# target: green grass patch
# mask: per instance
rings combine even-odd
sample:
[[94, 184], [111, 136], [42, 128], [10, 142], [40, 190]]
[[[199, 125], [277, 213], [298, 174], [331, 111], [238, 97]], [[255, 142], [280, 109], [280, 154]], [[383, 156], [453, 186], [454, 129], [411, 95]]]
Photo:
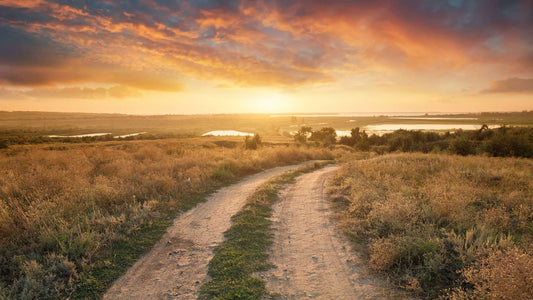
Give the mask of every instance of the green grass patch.
[[200, 299], [261, 299], [267, 292], [264, 281], [251, 275], [256, 272], [269, 270], [273, 266], [267, 262], [268, 256], [267, 251], [271, 245], [273, 238], [271, 226], [272, 204], [279, 199], [278, 192], [284, 184], [292, 183], [298, 175], [323, 167], [326, 163], [316, 163], [310, 166], [294, 171], [285, 173], [264, 184], [251, 195], [243, 209], [232, 217], [233, 225], [224, 234], [226, 240], [215, 249], [215, 254], [209, 264], [208, 274], [212, 278], [200, 288]]
[[99, 266], [92, 269], [87, 276], [83, 277], [77, 285], [75, 291], [70, 295], [70, 299], [100, 299], [111, 285], [117, 279], [129, 269], [137, 260], [142, 255], [150, 250], [156, 242], [160, 240], [168, 227], [172, 225], [174, 219], [179, 212], [187, 211], [192, 208], [197, 204], [206, 200], [208, 195], [212, 193], [219, 188], [230, 183], [225, 184], [221, 184], [211, 187], [208, 192], [191, 194], [184, 197], [176, 210], [169, 211], [167, 215], [157, 219], [151, 219], [140, 226], [138, 230], [134, 231], [125, 239], [114, 242], [98, 261], [100, 262]]

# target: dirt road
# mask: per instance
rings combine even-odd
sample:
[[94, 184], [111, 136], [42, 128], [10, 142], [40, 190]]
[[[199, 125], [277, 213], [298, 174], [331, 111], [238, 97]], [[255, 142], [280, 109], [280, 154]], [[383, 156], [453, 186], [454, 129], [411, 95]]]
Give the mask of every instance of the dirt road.
[[390, 298], [391, 294], [381, 282], [366, 276], [357, 256], [351, 251], [348, 243], [338, 232], [330, 219], [329, 205], [324, 195], [325, 180], [339, 167], [333, 166], [328, 166], [322, 169], [298, 177], [296, 184], [289, 186], [281, 192], [281, 199], [274, 207], [273, 217], [275, 234], [270, 260], [277, 268], [261, 275], [267, 282], [267, 288], [270, 292], [279, 294], [279, 298], [284, 299], [369, 299]]
[[115, 282], [103, 298], [106, 299], [196, 299], [198, 289], [207, 278], [207, 264], [213, 256], [213, 248], [223, 240], [223, 233], [231, 226], [231, 217], [241, 209], [250, 195], [262, 184], [273, 177], [286, 171], [295, 169], [309, 163], [275, 168], [250, 176], [238, 183], [222, 189], [213, 195], [205, 202], [200, 204], [177, 218], [162, 239], [124, 275]]

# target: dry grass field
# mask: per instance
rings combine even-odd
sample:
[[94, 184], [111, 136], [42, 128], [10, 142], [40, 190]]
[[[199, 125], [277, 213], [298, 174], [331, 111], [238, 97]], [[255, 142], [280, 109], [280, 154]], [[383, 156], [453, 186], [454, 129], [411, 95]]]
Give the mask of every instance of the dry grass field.
[[[265, 114], [255, 120], [256, 115], [178, 116], [142, 116], [38, 113], [4, 113], [0, 126], [0, 138], [8, 142], [0, 152], [0, 298], [19, 299], [95, 298], [101, 296], [110, 284], [158, 240], [176, 215], [203, 200], [207, 194], [246, 175], [276, 166], [292, 164], [311, 159], [338, 159], [344, 166], [334, 181], [332, 197], [337, 205], [340, 225], [368, 256], [368, 262], [376, 272], [389, 275], [397, 285], [424, 297], [473, 298], [528, 298], [532, 297], [533, 267], [533, 161], [526, 159], [503, 159], [475, 156], [460, 157], [445, 155], [401, 154], [379, 156], [375, 153], [355, 152], [354, 148], [338, 144], [334, 150], [294, 143], [292, 138], [278, 134], [312, 119], [314, 123], [321, 118], [293, 117], [271, 118]], [[103, 131], [118, 134], [147, 130], [153, 133], [129, 141], [113, 138], [97, 140], [86, 138], [62, 142], [41, 138], [46, 134], [72, 134]], [[217, 129], [232, 129], [271, 134], [263, 138], [263, 146], [256, 150], [245, 150], [243, 137], [198, 137], [203, 132]], [[389, 122], [383, 117], [357, 119], [356, 123]], [[354, 124], [345, 118], [325, 118], [323, 122]], [[182, 135], [190, 138], [169, 138]]]
[[[244, 150], [242, 142], [225, 142], [214, 139], [168, 139], [152, 141], [108, 142], [69, 145], [61, 144], [14, 146], [0, 153], [0, 298], [37, 299], [75, 298], [103, 290], [134, 258], [120, 256], [139, 255], [155, 242], [176, 213], [197, 203], [203, 194], [243, 176], [271, 167], [295, 163], [310, 159], [332, 159], [333, 153], [326, 149], [279, 145], [266, 146], [256, 150]], [[119, 251], [121, 247], [130, 247], [142, 243], [140, 252], [125, 254]]]
[[346, 163], [334, 180], [330, 194], [337, 208], [340, 225], [362, 251], [368, 254], [367, 259], [372, 269], [389, 277], [399, 286], [427, 298], [476, 299], [533, 299], [533, 175], [533, 161], [526, 159], [477, 157], [413, 154], [395, 154]]

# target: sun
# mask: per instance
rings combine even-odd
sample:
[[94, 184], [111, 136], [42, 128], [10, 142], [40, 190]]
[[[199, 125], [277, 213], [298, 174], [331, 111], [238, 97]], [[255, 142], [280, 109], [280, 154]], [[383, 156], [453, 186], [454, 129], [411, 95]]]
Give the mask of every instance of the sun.
[[252, 98], [251, 103], [253, 111], [259, 113], [278, 113], [283, 111], [287, 104], [288, 97], [280, 93], [276, 92], [268, 92]]

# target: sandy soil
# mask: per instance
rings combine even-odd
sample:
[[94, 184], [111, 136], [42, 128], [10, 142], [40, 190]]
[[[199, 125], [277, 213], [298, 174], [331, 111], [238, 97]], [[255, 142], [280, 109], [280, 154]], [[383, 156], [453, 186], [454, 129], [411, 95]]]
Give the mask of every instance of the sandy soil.
[[349, 244], [337, 230], [331, 220], [329, 205], [324, 194], [324, 188], [326, 180], [339, 167], [335, 166], [330, 166], [298, 177], [296, 184], [289, 186], [281, 192], [281, 199], [274, 207], [273, 217], [275, 233], [275, 238], [270, 256], [270, 262], [278, 267], [260, 275], [267, 281], [267, 289], [281, 299], [384, 299], [397, 298], [391, 290], [387, 289], [385, 284], [368, 275], [359, 259], [350, 248]]
[[246, 178], [238, 183], [222, 189], [210, 196], [208, 200], [176, 218], [173, 225], [151, 251], [140, 259], [127, 273], [117, 280], [104, 296], [104, 299], [196, 299], [199, 287], [207, 280], [207, 264], [213, 256], [213, 248], [223, 240], [223, 232], [227, 230], [231, 224], [230, 218], [241, 209], [250, 195], [262, 184], [273, 177], [289, 170], [295, 169], [308, 163], [271, 169]]

